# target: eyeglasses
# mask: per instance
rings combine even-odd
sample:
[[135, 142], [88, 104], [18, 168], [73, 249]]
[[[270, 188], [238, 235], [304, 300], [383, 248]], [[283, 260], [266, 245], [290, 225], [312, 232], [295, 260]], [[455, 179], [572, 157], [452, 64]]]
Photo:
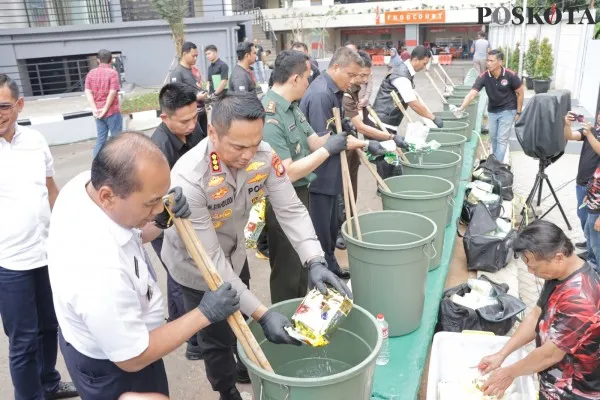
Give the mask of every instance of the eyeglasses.
[[17, 103], [0, 103], [0, 113], [4, 113], [5, 114], [9, 113], [12, 109], [16, 107]]

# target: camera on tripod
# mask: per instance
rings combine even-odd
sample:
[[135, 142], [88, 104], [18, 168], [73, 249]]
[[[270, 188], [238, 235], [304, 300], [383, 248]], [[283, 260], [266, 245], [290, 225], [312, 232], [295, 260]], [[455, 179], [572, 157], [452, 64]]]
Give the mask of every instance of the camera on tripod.
[[[539, 169], [532, 189], [521, 212], [522, 217], [531, 208], [535, 219], [542, 218], [548, 214], [554, 207], [558, 207], [569, 230], [572, 228], [545, 171], [547, 167], [558, 160], [564, 153], [566, 142], [564, 135], [564, 118], [571, 109], [571, 96], [570, 91], [562, 90], [536, 95], [530, 99], [521, 116], [515, 125], [516, 136], [525, 154], [539, 160]], [[532, 204], [537, 193], [537, 206], [541, 205], [543, 186], [545, 182], [556, 202], [553, 206], [548, 209], [544, 214], [538, 217]], [[526, 218], [522, 218], [520, 227], [524, 226]]]

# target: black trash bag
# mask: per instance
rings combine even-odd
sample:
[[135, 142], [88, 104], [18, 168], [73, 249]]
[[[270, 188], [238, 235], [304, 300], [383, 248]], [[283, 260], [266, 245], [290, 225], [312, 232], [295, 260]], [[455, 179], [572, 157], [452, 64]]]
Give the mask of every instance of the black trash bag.
[[488, 306], [475, 310], [460, 305], [453, 302], [450, 298], [455, 294], [462, 296], [471, 291], [467, 283], [445, 290], [440, 304], [436, 331], [461, 332], [464, 330], [476, 330], [492, 332], [498, 335], [506, 335], [512, 328], [517, 319], [517, 315], [526, 309], [526, 305], [519, 299], [507, 294], [509, 287], [505, 284], [497, 284], [484, 275], [477, 279], [485, 280], [490, 283], [494, 289], [498, 304]]
[[[493, 186], [492, 193], [500, 196], [497, 202], [491, 204], [487, 204], [483, 203], [489, 210], [491, 215], [494, 219], [499, 218], [501, 214], [503, 209], [502, 202], [502, 188], [500, 182], [498, 181], [492, 176], [492, 182], [490, 182]], [[468, 225], [471, 220], [477, 204], [470, 203], [467, 199], [471, 191], [471, 188], [465, 190], [465, 198], [462, 209], [461, 214], [461, 221]]]
[[[509, 166], [497, 160], [497, 158], [492, 154], [485, 160], [481, 161], [479, 167], [474, 173], [474, 178], [481, 180], [488, 183], [494, 183], [494, 181], [498, 181], [502, 188], [502, 198], [505, 200], [510, 201], [514, 198], [513, 189], [513, 174], [511, 171]], [[484, 174], [477, 174], [478, 170], [482, 170]]]
[[564, 137], [564, 118], [571, 107], [571, 93], [567, 90], [561, 90], [548, 93], [534, 95], [529, 101], [515, 125], [515, 130], [516, 136], [525, 154], [531, 157], [541, 160], [547, 160], [556, 156], [565, 150], [566, 144]]
[[463, 240], [463, 244], [467, 260], [467, 270], [474, 270], [492, 272], [496, 272], [505, 267], [509, 262], [513, 254], [512, 243], [517, 234], [511, 229], [504, 238], [486, 235], [486, 233], [493, 231], [497, 229], [497, 225], [489, 210], [481, 201], [476, 207], [470, 223], [464, 236]]

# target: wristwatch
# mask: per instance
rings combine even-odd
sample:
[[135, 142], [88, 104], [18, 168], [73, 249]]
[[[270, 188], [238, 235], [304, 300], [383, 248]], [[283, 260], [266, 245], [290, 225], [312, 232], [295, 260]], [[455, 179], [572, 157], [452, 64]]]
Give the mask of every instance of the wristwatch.
[[520, 115], [523, 113], [521, 112], [516, 112], [516, 115]]

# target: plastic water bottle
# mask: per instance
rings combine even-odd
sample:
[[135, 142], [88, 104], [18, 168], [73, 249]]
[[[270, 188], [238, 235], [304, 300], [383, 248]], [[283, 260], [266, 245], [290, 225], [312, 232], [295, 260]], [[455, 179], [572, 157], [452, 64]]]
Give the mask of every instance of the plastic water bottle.
[[381, 349], [379, 354], [376, 360], [376, 365], [387, 365], [389, 361], [389, 337], [388, 324], [385, 320], [383, 314], [377, 314], [377, 321], [382, 333], [383, 340]]

